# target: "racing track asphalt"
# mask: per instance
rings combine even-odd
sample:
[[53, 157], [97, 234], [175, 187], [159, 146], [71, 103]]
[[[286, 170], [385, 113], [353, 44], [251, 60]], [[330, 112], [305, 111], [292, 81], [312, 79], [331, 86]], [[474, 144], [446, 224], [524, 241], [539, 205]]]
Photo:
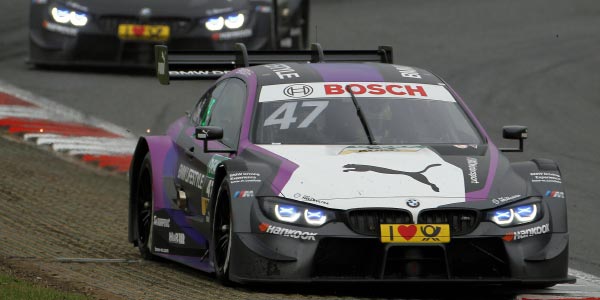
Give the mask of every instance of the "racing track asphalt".
[[[520, 1], [445, 0], [425, 1], [390, 1], [331, 0], [313, 2], [311, 40], [320, 42], [325, 49], [369, 49], [381, 44], [394, 46], [395, 62], [429, 69], [446, 79], [463, 97], [498, 144], [506, 145], [500, 138], [501, 126], [508, 124], [529, 125], [529, 139], [525, 144], [525, 154], [510, 154], [511, 159], [518, 160], [540, 157], [552, 158], [559, 162], [567, 189], [571, 238], [571, 267], [599, 276], [600, 272], [600, 193], [596, 182], [600, 177], [600, 122], [597, 116], [600, 111], [600, 2], [595, 0], [551, 1], [542, 0]], [[86, 113], [129, 129], [135, 134], [143, 134], [148, 128], [153, 133], [162, 133], [170, 122], [190, 108], [209, 82], [180, 82], [161, 87], [153, 77], [139, 72], [125, 72], [121, 70], [34, 70], [23, 63], [27, 53], [28, 1], [4, 0], [0, 3], [0, 79]]]

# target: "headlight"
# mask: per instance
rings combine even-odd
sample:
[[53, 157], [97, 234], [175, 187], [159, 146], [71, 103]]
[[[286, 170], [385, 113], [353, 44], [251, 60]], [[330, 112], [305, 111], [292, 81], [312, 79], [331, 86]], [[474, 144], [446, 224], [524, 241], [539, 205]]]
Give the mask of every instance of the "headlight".
[[61, 24], [65, 24], [69, 23], [77, 27], [82, 27], [86, 25], [88, 21], [88, 15], [85, 13], [55, 6], [51, 10], [51, 15], [54, 21]]
[[527, 204], [525, 205], [515, 206], [513, 207], [494, 210], [488, 213], [487, 219], [493, 222], [502, 227], [514, 226], [523, 224], [530, 223], [537, 220], [540, 215], [540, 204]]
[[273, 197], [261, 198], [261, 207], [266, 216], [275, 221], [284, 223], [288, 223], [301, 226], [305, 226], [316, 227], [321, 226], [330, 221], [335, 220], [335, 212], [324, 208], [319, 207]]
[[230, 29], [237, 29], [243, 26], [245, 19], [245, 18], [244, 14], [240, 13], [238, 13], [240, 14], [227, 16], [224, 22], [225, 26]]
[[206, 28], [210, 31], [218, 31], [222, 29], [224, 29], [223, 28], [225, 21], [223, 17], [214, 17], [209, 19], [208, 19], [205, 24]]

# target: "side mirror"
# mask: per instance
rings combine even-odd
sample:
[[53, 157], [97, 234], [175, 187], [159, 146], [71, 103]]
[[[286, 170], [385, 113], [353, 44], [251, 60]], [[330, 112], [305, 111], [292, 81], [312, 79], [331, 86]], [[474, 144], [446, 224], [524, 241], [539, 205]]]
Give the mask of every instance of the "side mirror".
[[523, 152], [524, 139], [527, 139], [528, 134], [528, 130], [526, 126], [513, 125], [509, 126], [503, 126], [503, 138], [515, 140], [519, 140], [519, 148], [501, 148], [500, 150], [503, 152]]
[[195, 128], [194, 137], [195, 139], [203, 141], [203, 149], [204, 153], [236, 153], [237, 151], [233, 149], [208, 149], [208, 140], [219, 140], [223, 138], [223, 129], [219, 127], [211, 126], [200, 126]]
[[195, 128], [195, 133], [194, 137], [199, 140], [205, 140], [203, 141], [214, 140], [218, 140], [223, 138], [223, 129], [219, 127], [211, 126], [200, 126]]

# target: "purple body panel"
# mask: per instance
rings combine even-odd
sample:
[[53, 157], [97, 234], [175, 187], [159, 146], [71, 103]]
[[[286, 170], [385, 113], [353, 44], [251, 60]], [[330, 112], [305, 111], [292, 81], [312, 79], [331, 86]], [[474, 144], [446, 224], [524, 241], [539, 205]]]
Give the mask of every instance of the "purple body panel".
[[254, 108], [257, 100], [257, 81], [256, 74], [253, 72], [251, 76], [245, 76], [248, 87], [248, 96], [246, 108], [240, 136], [239, 151], [240, 153], [245, 150], [253, 150], [275, 158], [281, 161], [281, 164], [273, 182], [271, 183], [274, 194], [278, 195], [289, 180], [292, 174], [299, 166], [282, 157], [256, 146], [250, 142], [250, 138], [251, 120], [252, 122]]
[[466, 193], [465, 198], [466, 201], [476, 201], [487, 200], [489, 195], [490, 190], [495, 177], [498, 164], [498, 150], [491, 140], [489, 136], [481, 124], [476, 117], [472, 112], [467, 106], [461, 97], [448, 85], [445, 85], [451, 93], [459, 104], [467, 114], [482, 135], [484, 136], [488, 143], [488, 150], [490, 153], [490, 164], [488, 169], [488, 173], [485, 184], [483, 188], [477, 191]]
[[322, 77], [324, 81], [333, 82], [342, 82], [346, 81], [359, 82], [373, 82], [384, 81], [383, 77], [377, 69], [372, 66], [364, 64], [346, 64], [340, 63], [338, 64], [311, 64], [310, 66], [318, 72]]

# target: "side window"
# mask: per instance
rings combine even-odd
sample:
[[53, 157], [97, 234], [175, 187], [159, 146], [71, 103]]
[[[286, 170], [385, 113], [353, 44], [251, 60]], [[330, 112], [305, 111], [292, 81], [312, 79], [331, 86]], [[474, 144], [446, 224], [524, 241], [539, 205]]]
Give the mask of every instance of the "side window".
[[214, 87], [204, 94], [201, 98], [197, 103], [191, 116], [193, 123], [197, 125], [203, 126], [208, 124], [208, 120], [213, 106], [223, 91], [227, 83], [227, 80], [220, 82]]
[[207, 125], [216, 126], [223, 128], [224, 136], [221, 142], [231, 148], [237, 148], [246, 104], [246, 85], [241, 79], [232, 78], [227, 81], [227, 85], [212, 107], [209, 103], [207, 110], [213, 110], [210, 113], [210, 119]]

